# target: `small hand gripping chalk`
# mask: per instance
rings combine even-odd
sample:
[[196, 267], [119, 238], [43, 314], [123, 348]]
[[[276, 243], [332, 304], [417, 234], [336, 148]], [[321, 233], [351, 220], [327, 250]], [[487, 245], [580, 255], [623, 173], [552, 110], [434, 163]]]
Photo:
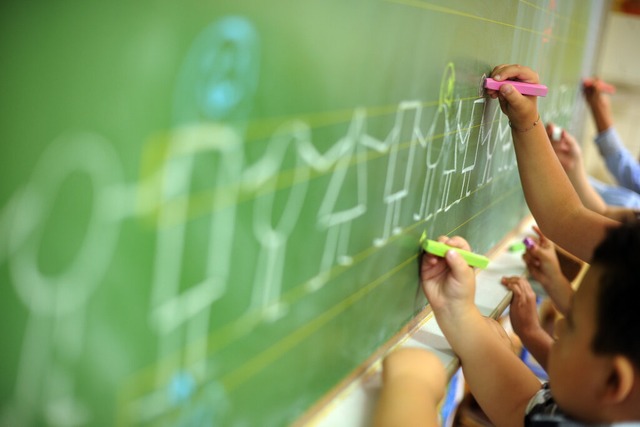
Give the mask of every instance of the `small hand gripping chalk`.
[[426, 252], [443, 258], [449, 250], [453, 250], [461, 256], [469, 266], [481, 268], [486, 268], [489, 263], [489, 258], [472, 252], [450, 246], [443, 243], [428, 239], [427, 238], [426, 231], [424, 231], [420, 239], [421, 246]]
[[499, 90], [503, 84], [510, 84], [519, 92], [524, 95], [539, 96], [543, 97], [547, 95], [548, 89], [545, 85], [528, 83], [518, 81], [508, 80], [501, 81], [497, 81], [491, 78], [486, 78], [484, 85], [485, 88], [495, 90]]

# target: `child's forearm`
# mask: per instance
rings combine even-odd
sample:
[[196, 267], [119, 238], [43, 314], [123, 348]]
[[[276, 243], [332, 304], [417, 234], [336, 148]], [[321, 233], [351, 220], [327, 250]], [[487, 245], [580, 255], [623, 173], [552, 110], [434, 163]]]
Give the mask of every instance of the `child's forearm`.
[[567, 170], [566, 173], [584, 206], [593, 211], [601, 214], [606, 215], [607, 211], [607, 204], [597, 192], [590, 183], [583, 163], [580, 158], [575, 167], [571, 170]]
[[514, 145], [522, 186], [528, 206], [541, 229], [549, 238], [584, 261], [590, 262], [593, 250], [604, 237], [607, 226], [616, 226], [616, 223], [584, 207], [558, 160], [549, 141], [543, 125], [539, 124], [526, 132], [512, 131]]
[[569, 280], [564, 275], [560, 274], [557, 278], [552, 281], [551, 285], [545, 286], [545, 289], [554, 305], [561, 314], [566, 315], [568, 312], [570, 304], [574, 291]]
[[436, 317], [441, 328], [453, 350], [460, 359], [466, 381], [473, 395], [494, 424], [498, 426], [513, 426], [522, 425], [524, 410], [528, 401], [540, 387], [540, 383], [532, 373], [503, 341], [476, 308], [460, 322], [455, 319], [450, 321]]
[[547, 370], [547, 363], [549, 351], [554, 341], [552, 337], [545, 331], [541, 328], [535, 329], [519, 336], [524, 346], [531, 354], [543, 369]]
[[600, 133], [604, 131], [613, 125], [613, 120], [609, 106], [602, 99], [602, 95], [596, 95], [594, 99], [590, 100], [588, 103], [590, 107], [592, 114], [598, 133]]
[[572, 184], [584, 206], [595, 212], [603, 215], [616, 221], [625, 222], [635, 221], [636, 217], [636, 212], [630, 208], [613, 206], [609, 206], [593, 187], [589, 181], [588, 176], [581, 158], [572, 170], [565, 170]]

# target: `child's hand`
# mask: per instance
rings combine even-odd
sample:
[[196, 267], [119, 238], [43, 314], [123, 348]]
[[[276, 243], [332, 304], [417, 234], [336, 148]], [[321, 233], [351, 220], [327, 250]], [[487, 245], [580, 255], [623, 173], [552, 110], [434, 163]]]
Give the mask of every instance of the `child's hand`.
[[[421, 282], [423, 290], [436, 316], [455, 316], [467, 312], [469, 307], [474, 307], [475, 279], [474, 271], [456, 251], [449, 250], [444, 258], [428, 254], [424, 255], [421, 264]], [[457, 236], [452, 238], [442, 236], [437, 240], [450, 246], [466, 250], [470, 250], [469, 244], [462, 238]]]
[[500, 282], [508, 289], [513, 292], [513, 297], [510, 306], [510, 310], [509, 314], [512, 326], [516, 334], [523, 339], [534, 334], [541, 329], [537, 309], [536, 296], [529, 282], [521, 276], [513, 276], [511, 277], [503, 277]]
[[559, 140], [553, 139], [553, 131], [556, 126], [552, 123], [548, 123], [546, 127], [547, 134], [551, 142], [553, 148], [563, 168], [567, 172], [575, 171], [576, 167], [579, 167], [582, 161], [582, 153], [579, 145], [573, 136], [565, 130], [562, 130], [561, 135]]
[[553, 242], [546, 238], [537, 226], [534, 226], [534, 231], [538, 234], [539, 238], [537, 243], [523, 255], [523, 259], [527, 265], [530, 275], [543, 286], [556, 307], [562, 313], [566, 315], [573, 292], [570, 282], [563, 274], [561, 270]]
[[609, 109], [610, 107], [609, 99], [603, 93], [600, 89], [599, 79], [596, 77], [590, 81], [590, 84], [583, 84], [583, 90], [585, 98], [587, 102], [591, 108], [602, 108]]
[[602, 132], [612, 126], [613, 126], [613, 118], [611, 110], [609, 98], [601, 92], [597, 77], [595, 78], [590, 85], [583, 85], [584, 93], [586, 101], [590, 108], [595, 121], [598, 132]]
[[556, 253], [554, 244], [544, 236], [538, 227], [534, 225], [533, 229], [538, 235], [537, 243], [532, 248], [527, 250], [523, 256], [523, 259], [527, 266], [530, 274], [537, 281], [549, 292], [549, 289], [553, 287], [555, 283], [559, 281], [564, 277], [560, 268], [559, 261]]
[[[516, 129], [527, 129], [539, 120], [536, 96], [525, 96], [521, 94], [509, 84], [504, 84], [497, 90], [487, 90], [487, 94], [493, 99], [498, 98], [502, 110], [509, 118], [512, 127]], [[490, 75], [495, 81], [513, 80], [517, 80], [528, 83], [539, 84], [539, 79], [538, 74], [530, 68], [514, 64], [504, 64], [495, 67]]]

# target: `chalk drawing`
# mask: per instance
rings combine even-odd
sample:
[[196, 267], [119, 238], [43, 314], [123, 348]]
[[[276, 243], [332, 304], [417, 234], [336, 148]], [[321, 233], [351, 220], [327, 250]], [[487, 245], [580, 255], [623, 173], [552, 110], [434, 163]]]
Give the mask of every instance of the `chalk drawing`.
[[272, 218], [275, 212], [274, 203], [276, 192], [284, 191], [277, 189], [279, 179], [268, 179], [258, 188], [254, 206], [254, 216], [253, 227], [255, 236], [261, 245], [258, 260], [253, 289], [251, 308], [265, 310], [265, 315], [272, 320], [281, 316], [286, 307], [277, 302], [280, 296], [283, 276], [287, 237], [291, 234], [299, 218], [307, 190], [310, 170], [304, 163], [304, 159], [299, 155], [298, 145], [309, 142], [311, 137], [308, 125], [300, 121], [287, 122], [279, 128], [270, 140], [262, 161], [265, 165], [264, 170], [269, 170], [272, 175], [277, 175], [285, 161], [287, 155], [296, 157], [291, 186], [279, 218]]
[[[319, 209], [317, 223], [319, 229], [326, 230], [327, 234], [323, 253], [320, 263], [320, 272], [313, 280], [309, 282], [312, 289], [316, 289], [322, 286], [327, 280], [330, 269], [335, 262], [341, 265], [349, 265], [353, 262], [349, 253], [349, 242], [352, 222], [366, 213], [367, 203], [367, 164], [364, 160], [366, 146], [361, 142], [365, 131], [365, 110], [360, 108], [355, 110], [347, 135], [331, 148], [338, 153], [329, 184]], [[336, 209], [339, 203], [342, 209]]]
[[[120, 225], [112, 211], [120, 205], [119, 191], [108, 191], [121, 186], [123, 171], [109, 141], [94, 133], [69, 133], [54, 140], [42, 155], [25, 187], [17, 192], [15, 210], [9, 235], [9, 266], [16, 293], [29, 311], [16, 376], [15, 392], [9, 410], [12, 417], [27, 425], [40, 417], [52, 425], [84, 425], [91, 416], [82, 396], [76, 395], [75, 384], [79, 360], [84, 352], [86, 315], [86, 304], [103, 280], [116, 247]], [[91, 185], [91, 197], [84, 200], [91, 204], [90, 216], [81, 245], [64, 270], [54, 275], [41, 272], [39, 254], [46, 227], [56, 227], [48, 219], [55, 206], [57, 198], [71, 175], [87, 177]]]
[[[472, 101], [472, 107], [468, 119], [465, 123], [461, 117], [463, 108], [461, 100], [458, 100], [458, 106], [456, 118], [456, 148], [463, 150], [460, 173], [458, 174], [462, 176], [462, 180], [458, 180], [460, 189], [459, 192], [452, 192], [454, 195], [452, 202], [448, 200], [446, 210], [450, 209], [454, 205], [471, 193], [469, 186], [471, 181], [472, 173], [475, 169], [478, 158], [478, 153], [480, 145], [477, 141], [471, 140], [472, 130], [476, 127], [475, 123], [481, 122], [486, 104], [484, 97]], [[471, 154], [469, 147], [476, 147], [472, 150]], [[480, 117], [476, 116], [479, 109]]]
[[252, 101], [257, 88], [260, 69], [260, 47], [259, 36], [252, 23], [242, 16], [226, 16], [210, 24], [194, 40], [182, 66], [175, 92], [175, 107], [174, 118], [177, 124], [197, 121], [212, 122], [232, 122], [239, 121], [238, 125], [243, 126], [252, 109]]
[[[188, 370], [197, 378], [204, 374], [207, 340], [202, 338], [207, 336], [212, 305], [224, 295], [229, 280], [237, 200], [243, 165], [243, 132], [251, 109], [259, 75], [259, 38], [251, 22], [240, 16], [228, 16], [211, 23], [195, 38], [183, 62], [176, 85], [174, 107], [174, 119], [175, 129], [172, 133], [166, 160], [162, 173], [162, 197], [158, 217], [159, 226], [152, 289], [150, 322], [158, 333], [158, 359], [164, 358], [181, 348], [188, 348], [176, 365], [159, 367], [156, 373], [158, 387], [163, 387], [174, 371]], [[188, 247], [187, 237], [194, 224], [189, 224], [190, 198], [196, 187], [211, 191], [211, 213], [206, 224], [198, 223], [200, 227], [208, 228], [208, 238], [200, 255], [201, 277], [185, 283], [183, 276], [185, 268], [184, 251]], [[163, 406], [165, 401], [152, 399], [148, 401]], [[157, 411], [171, 410], [166, 405]], [[156, 410], [147, 406], [147, 413]]]
[[[479, 143], [483, 148], [483, 154], [486, 159], [483, 171], [480, 176], [478, 185], [487, 185], [493, 180], [494, 168], [494, 157], [497, 145], [504, 147], [504, 141], [510, 134], [510, 129], [506, 121], [500, 120], [501, 116], [500, 109], [496, 107], [494, 102], [494, 108], [485, 108], [482, 124], [480, 128]], [[508, 140], [509, 145], [507, 149], [512, 149], [510, 137]], [[498, 128], [494, 130], [496, 120]], [[502, 149], [498, 153], [502, 153]]]
[[[383, 202], [385, 206], [385, 218], [382, 232], [382, 236], [374, 239], [373, 244], [378, 247], [385, 244], [390, 236], [401, 232], [400, 219], [402, 202], [408, 195], [410, 183], [412, 179], [412, 169], [415, 159], [416, 148], [421, 137], [417, 132], [420, 126], [422, 107], [420, 101], [406, 101], [400, 103], [397, 110], [394, 125], [386, 141], [389, 148], [387, 171], [383, 196]], [[404, 148], [405, 143], [409, 146], [407, 153]]]
[[[424, 139], [420, 139], [421, 146], [427, 150], [426, 161], [426, 172], [422, 189], [422, 193], [419, 211], [413, 215], [414, 220], [430, 220], [439, 212], [443, 210], [443, 206], [445, 198], [443, 193], [444, 189], [435, 187], [439, 174], [438, 167], [447, 154], [448, 148], [452, 144], [453, 134], [452, 134], [449, 114], [453, 102], [455, 82], [455, 71], [453, 63], [448, 63], [442, 76], [438, 106], [434, 117]], [[441, 205], [437, 206], [437, 197], [441, 198]]]

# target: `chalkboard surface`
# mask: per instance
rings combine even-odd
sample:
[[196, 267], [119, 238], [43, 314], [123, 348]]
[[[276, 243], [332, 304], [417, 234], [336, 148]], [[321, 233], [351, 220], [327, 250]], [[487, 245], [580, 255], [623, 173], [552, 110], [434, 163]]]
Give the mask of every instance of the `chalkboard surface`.
[[412, 319], [427, 304], [417, 288], [417, 253], [419, 235], [464, 234], [477, 252], [486, 253], [526, 215], [507, 122], [494, 101], [482, 97], [481, 78], [497, 63], [518, 62], [535, 68], [550, 94], [539, 102], [544, 119], [567, 125], [573, 113], [591, 16], [597, 2], [572, 1], [318, 0], [174, 2], [120, 1], [99, 2], [3, 2], [0, 15], [0, 298], [0, 399], [0, 426], [159, 425], [279, 426], [294, 422]]

